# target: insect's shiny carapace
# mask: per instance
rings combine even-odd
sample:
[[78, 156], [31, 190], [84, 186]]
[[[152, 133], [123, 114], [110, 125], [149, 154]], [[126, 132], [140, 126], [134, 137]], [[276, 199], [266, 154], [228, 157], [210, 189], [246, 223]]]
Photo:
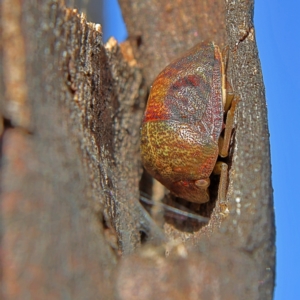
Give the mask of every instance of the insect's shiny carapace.
[[209, 178], [215, 166], [219, 152], [218, 141], [223, 128], [224, 104], [224, 66], [219, 48], [212, 42], [198, 44], [183, 55], [168, 65], [156, 78], [151, 89], [143, 121], [141, 132], [141, 152], [143, 165], [150, 174], [164, 185], [175, 195], [192, 202], [203, 203], [209, 201], [208, 187], [210, 183]]

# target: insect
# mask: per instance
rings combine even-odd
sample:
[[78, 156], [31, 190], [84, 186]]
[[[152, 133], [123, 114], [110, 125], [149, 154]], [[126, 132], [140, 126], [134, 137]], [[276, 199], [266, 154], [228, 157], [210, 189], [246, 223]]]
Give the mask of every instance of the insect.
[[[203, 42], [198, 44], [183, 55], [169, 64], [156, 78], [151, 89], [141, 129], [141, 149], [142, 163], [148, 172], [177, 196], [191, 202], [202, 203], [209, 201], [209, 195], [208, 188], [210, 184], [210, 176], [213, 172], [220, 175], [220, 180], [218, 194], [218, 199], [225, 200], [227, 184], [228, 167], [226, 163], [217, 160], [218, 156], [227, 157], [233, 125], [233, 118], [237, 100], [226, 89], [226, 80], [224, 58], [218, 46], [211, 42]], [[224, 115], [227, 119], [224, 125]]]

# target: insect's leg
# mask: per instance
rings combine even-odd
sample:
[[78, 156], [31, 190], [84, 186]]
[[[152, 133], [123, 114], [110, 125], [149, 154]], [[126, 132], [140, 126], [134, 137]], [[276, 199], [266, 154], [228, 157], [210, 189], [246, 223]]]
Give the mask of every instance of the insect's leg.
[[[224, 136], [219, 138], [219, 155], [222, 157], [227, 157], [228, 155], [228, 151], [232, 132], [234, 124], [234, 116], [237, 104], [240, 98], [236, 98], [232, 96], [231, 102], [231, 106], [227, 113], [225, 126], [224, 135]], [[228, 96], [229, 99], [231, 96]]]
[[221, 53], [225, 68], [225, 72], [227, 72], [227, 69], [229, 57], [229, 46], [227, 45], [222, 49]]
[[231, 104], [231, 102], [233, 98], [233, 91], [231, 86], [228, 80], [227, 79], [227, 70], [229, 58], [229, 46], [227, 45], [222, 49], [221, 56], [222, 57], [221, 62], [222, 83], [222, 100], [223, 98], [224, 111], [227, 112]]
[[214, 168], [213, 173], [217, 175], [220, 175], [220, 179], [218, 191], [218, 201], [220, 202], [224, 202], [226, 199], [227, 184], [228, 172], [228, 166], [226, 163], [222, 162], [218, 161], [220, 162], [217, 162]]
[[225, 113], [230, 109], [231, 105], [234, 100], [235, 96], [233, 92], [232, 88], [228, 81], [227, 80], [226, 89], [226, 100], [224, 105], [224, 109]]

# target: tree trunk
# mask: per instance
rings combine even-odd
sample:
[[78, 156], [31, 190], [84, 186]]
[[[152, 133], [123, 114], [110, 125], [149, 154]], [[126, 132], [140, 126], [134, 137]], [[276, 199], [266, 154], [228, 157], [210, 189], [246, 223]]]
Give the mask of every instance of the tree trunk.
[[[1, 0], [0, 86], [3, 127], [1, 139], [1, 290], [3, 299], [272, 299], [275, 267], [274, 226], [268, 129], [264, 89], [253, 24], [253, 1], [230, 1], [186, 1], [120, 0], [130, 39], [119, 47], [113, 38], [104, 46], [100, 25], [89, 23], [73, 9], [67, 9], [62, 1], [49, 0], [41, 1]], [[238, 104], [226, 206], [229, 212], [225, 217], [218, 202], [211, 211], [209, 224], [190, 233], [167, 222], [157, 225], [139, 202], [139, 184], [142, 173], [139, 152], [139, 130], [148, 88], [156, 75], [173, 58], [203, 39], [213, 40], [221, 46], [229, 45], [228, 75], [234, 91], [241, 99]], [[148, 237], [145, 247], [138, 251], [144, 234]], [[170, 257], [165, 257], [165, 250], [170, 251]]]

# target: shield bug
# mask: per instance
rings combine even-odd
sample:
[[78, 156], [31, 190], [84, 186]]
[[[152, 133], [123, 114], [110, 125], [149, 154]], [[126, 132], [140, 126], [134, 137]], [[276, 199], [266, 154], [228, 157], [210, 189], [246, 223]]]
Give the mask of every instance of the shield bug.
[[[204, 42], [198, 44], [183, 55], [169, 64], [156, 78], [151, 89], [143, 121], [141, 132], [141, 153], [143, 165], [148, 172], [170, 190], [175, 195], [188, 201], [196, 203], [206, 203], [209, 199], [208, 188], [210, 184], [210, 176], [213, 172], [220, 175], [218, 198], [225, 201], [228, 168], [226, 163], [216, 161], [218, 156], [227, 157], [233, 124], [233, 116], [237, 100], [233, 100], [232, 95], [227, 94], [224, 61], [222, 54], [218, 46], [211, 42]], [[224, 115], [227, 119], [224, 125]]]

